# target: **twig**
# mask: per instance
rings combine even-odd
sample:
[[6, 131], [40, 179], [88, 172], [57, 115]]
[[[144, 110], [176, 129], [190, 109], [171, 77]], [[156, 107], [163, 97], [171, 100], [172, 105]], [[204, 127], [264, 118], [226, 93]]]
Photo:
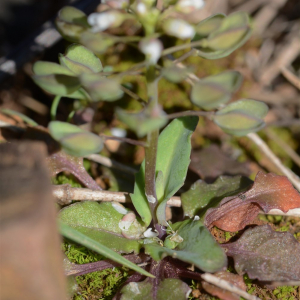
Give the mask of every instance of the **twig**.
[[130, 174], [134, 174], [138, 171], [133, 168], [127, 166], [115, 161], [101, 155], [96, 154], [92, 154], [84, 157], [86, 158], [93, 161], [103, 165], [103, 166], [115, 168], [121, 170]]
[[134, 99], [144, 103], [146, 103], [146, 101], [142, 98], [130, 90], [125, 87], [121, 85], [120, 87], [122, 91], [127, 94]]
[[[132, 203], [130, 198], [129, 193], [123, 192], [116, 192], [108, 191], [100, 190], [102, 191], [83, 188], [74, 188], [67, 184], [65, 185], [53, 185], [53, 194], [60, 204], [64, 205], [69, 204], [73, 201], [87, 201], [85, 200], [94, 201], [102, 201], [109, 202], [113, 201], [121, 203]], [[179, 207], [181, 206], [181, 202], [180, 197], [172, 197], [167, 203], [168, 206]]]
[[[73, 201], [100, 201], [111, 202], [113, 201], [121, 203], [131, 203], [129, 193], [123, 192], [116, 192], [101, 190], [102, 191], [83, 188], [74, 188], [67, 184], [65, 185], [53, 185], [53, 196], [55, 197], [59, 204], [64, 205], [70, 204]], [[286, 216], [300, 217], [300, 208], [290, 209], [287, 213], [282, 212], [281, 210], [275, 209], [270, 210], [268, 213], [260, 212], [262, 214], [266, 214]], [[174, 196], [168, 200], [167, 205], [169, 207], [181, 207], [181, 201], [180, 197]]]
[[282, 67], [281, 70], [281, 72], [286, 79], [296, 87], [300, 90], [300, 78], [298, 77], [294, 74], [288, 69], [286, 67]]
[[268, 128], [267, 128], [264, 130], [268, 138], [274, 141], [281, 149], [287, 153], [296, 164], [300, 167], [300, 158], [298, 154], [284, 141], [271, 130]]
[[284, 175], [288, 177], [288, 178], [298, 191], [300, 191], [300, 180], [298, 176], [292, 171], [284, 166], [278, 158], [272, 151], [264, 141], [255, 133], [250, 133], [246, 136], [255, 143], [260, 149], [272, 162]]
[[236, 294], [243, 297], [248, 300], [261, 300], [260, 298], [253, 295], [251, 295], [239, 288], [231, 283], [228, 282], [213, 275], [208, 273], [205, 273], [200, 276], [204, 279], [204, 280], [208, 282], [221, 288]]
[[141, 141], [139, 141], [127, 138], [114, 136], [108, 136], [104, 134], [100, 134], [101, 138], [102, 137], [106, 140], [117, 140], [121, 142], [125, 142], [133, 145], [144, 147], [148, 146], [147, 145], [145, 142]]

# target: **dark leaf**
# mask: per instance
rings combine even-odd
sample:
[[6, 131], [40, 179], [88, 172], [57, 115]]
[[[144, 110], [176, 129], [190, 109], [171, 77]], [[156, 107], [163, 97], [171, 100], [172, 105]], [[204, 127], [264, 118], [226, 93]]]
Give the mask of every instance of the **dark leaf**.
[[233, 232], [243, 229], [246, 225], [250, 224], [257, 215], [261, 209], [266, 213], [273, 209], [278, 209], [284, 212], [286, 212], [291, 209], [300, 207], [300, 195], [285, 176], [281, 176], [270, 173], [266, 174], [258, 171], [253, 187], [249, 190], [241, 194], [237, 197], [228, 197], [222, 200], [218, 208], [209, 209], [205, 217], [205, 223], [207, 227], [216, 226], [223, 230]]
[[69, 172], [77, 178], [82, 184], [88, 188], [96, 190], [101, 190], [101, 189], [91, 176], [88, 174], [83, 165], [83, 158], [71, 156], [63, 152], [56, 152], [47, 158], [48, 167], [50, 170], [52, 177], [63, 171]]
[[269, 225], [265, 225], [248, 229], [239, 240], [233, 243], [221, 245], [227, 250], [227, 255], [234, 257], [235, 267], [236, 271], [241, 275], [245, 273], [252, 279], [258, 279], [262, 281], [279, 281], [300, 280], [300, 244], [290, 232], [279, 232], [273, 231]]
[[231, 158], [227, 155], [216, 145], [212, 144], [204, 149], [192, 152], [191, 159], [190, 169], [197, 174], [203, 179], [210, 181], [214, 180], [221, 175], [240, 175], [249, 176], [251, 172], [247, 163], [241, 163]]

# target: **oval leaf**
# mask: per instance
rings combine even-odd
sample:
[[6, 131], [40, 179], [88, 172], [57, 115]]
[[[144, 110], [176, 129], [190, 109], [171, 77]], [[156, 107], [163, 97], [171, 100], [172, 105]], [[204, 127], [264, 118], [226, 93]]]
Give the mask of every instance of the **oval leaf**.
[[64, 56], [62, 54], [60, 57], [60, 63], [64, 65], [70, 69], [74, 74], [78, 75], [82, 73], [100, 73], [103, 69], [100, 59], [92, 52], [88, 49], [81, 45], [77, 44], [73, 44], [68, 47]]
[[74, 76], [74, 75], [70, 70], [65, 67], [58, 64], [52, 62], [42, 61], [38, 61], [34, 63], [33, 67], [33, 71], [35, 75], [47, 75], [60, 74]]
[[206, 110], [214, 109], [215, 108], [219, 106], [220, 104], [225, 103], [229, 101], [231, 97], [231, 93], [225, 89], [225, 88], [218, 84], [209, 82], [200, 81], [195, 83], [196, 84], [192, 87], [191, 96], [191, 101], [196, 105]]
[[71, 6], [65, 6], [60, 10], [57, 18], [55, 22], [58, 30], [63, 37], [68, 40], [72, 42], [76, 42], [79, 41], [80, 35], [90, 27], [87, 21], [87, 17], [84, 12], [81, 11]]
[[82, 84], [86, 89], [89, 93], [92, 99], [92, 101], [115, 101], [119, 99], [123, 96], [123, 92], [121, 89], [120, 85], [116, 80], [108, 79], [105, 78], [99, 74], [83, 74], [80, 76], [80, 80]]
[[52, 137], [60, 143], [66, 153], [75, 156], [83, 156], [91, 154], [100, 152], [103, 147], [103, 140], [98, 136], [90, 132], [84, 130], [77, 126], [65, 122], [55, 121], [50, 122], [48, 127]]
[[215, 14], [203, 20], [199, 23], [197, 24], [195, 28], [198, 35], [201, 36], [207, 36], [211, 33], [219, 28], [223, 20], [226, 16], [227, 15], [221, 14]]
[[232, 103], [216, 113], [214, 117], [214, 122], [219, 126], [226, 132], [238, 136], [242, 136], [247, 134], [250, 132], [254, 132], [259, 130], [264, 127], [265, 124], [262, 118], [267, 114], [268, 108], [266, 104], [262, 102], [254, 100], [248, 99], [242, 99], [242, 100]]
[[122, 230], [119, 225], [120, 222], [125, 215], [121, 213], [115, 208], [113, 203], [109, 202], [105, 203], [105, 202], [100, 203], [89, 201], [84, 201], [86, 202], [76, 203], [71, 205], [61, 210], [59, 215], [59, 219], [66, 224], [89, 237], [104, 244], [111, 249], [123, 253], [128, 253], [133, 252], [138, 253], [142, 244], [138, 243], [138, 239], [128, 239], [122, 236]]
[[71, 94], [80, 88], [80, 83], [78, 79], [78, 78], [72, 76], [57, 74], [58, 75], [53, 74], [51, 75], [36, 75], [32, 76], [32, 78], [36, 84], [46, 91], [52, 94], [62, 96], [67, 96]]

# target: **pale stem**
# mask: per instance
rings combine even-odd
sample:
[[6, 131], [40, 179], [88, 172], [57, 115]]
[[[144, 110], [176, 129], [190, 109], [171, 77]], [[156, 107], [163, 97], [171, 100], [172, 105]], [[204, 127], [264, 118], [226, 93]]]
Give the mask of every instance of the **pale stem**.
[[207, 282], [226, 290], [236, 294], [248, 300], [261, 300], [260, 298], [253, 295], [248, 294], [248, 293], [229, 282], [228, 282], [213, 275], [208, 273], [205, 273], [201, 275], [202, 279], [203, 279]]
[[134, 174], [138, 171], [133, 168], [129, 167], [128, 166], [121, 163], [115, 161], [107, 157], [97, 154], [90, 154], [92, 155], [85, 156], [85, 158], [100, 164], [107, 167], [112, 168], [110, 167], [115, 168], [127, 173], [132, 174]]
[[[113, 202], [113, 201], [121, 203], [131, 203], [131, 199], [129, 193], [123, 192], [116, 192], [101, 190], [95, 190], [84, 188], [74, 188], [69, 185], [53, 185], [53, 195], [59, 204], [64, 205], [70, 204], [73, 201], [96, 201]], [[285, 213], [280, 210], [276, 209], [271, 209], [268, 213], [260, 212], [262, 214], [278, 215], [285, 216], [300, 217], [300, 208], [292, 209]], [[177, 196], [172, 196], [167, 202], [167, 207], [181, 207], [181, 199]]]
[[254, 142], [259, 148], [269, 159], [290, 181], [299, 192], [300, 190], [300, 180], [298, 176], [291, 170], [284, 166], [282, 163], [263, 140], [255, 133], [249, 133], [247, 136], [250, 140]]

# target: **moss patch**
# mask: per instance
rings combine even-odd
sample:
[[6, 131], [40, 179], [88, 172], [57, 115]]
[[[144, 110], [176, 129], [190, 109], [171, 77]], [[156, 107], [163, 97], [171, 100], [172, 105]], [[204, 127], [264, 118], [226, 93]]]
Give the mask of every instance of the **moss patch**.
[[[75, 300], [101, 300], [99, 299], [107, 300], [111, 299], [118, 290], [122, 284], [126, 279], [128, 275], [128, 272], [126, 268], [115, 268], [111, 269], [105, 269], [107, 270], [93, 272], [88, 274], [76, 277], [77, 287], [75, 294], [72, 299]], [[93, 262], [103, 259], [102, 256], [82, 246], [68, 243], [63, 243], [63, 250], [70, 261], [74, 263], [81, 264]]]

